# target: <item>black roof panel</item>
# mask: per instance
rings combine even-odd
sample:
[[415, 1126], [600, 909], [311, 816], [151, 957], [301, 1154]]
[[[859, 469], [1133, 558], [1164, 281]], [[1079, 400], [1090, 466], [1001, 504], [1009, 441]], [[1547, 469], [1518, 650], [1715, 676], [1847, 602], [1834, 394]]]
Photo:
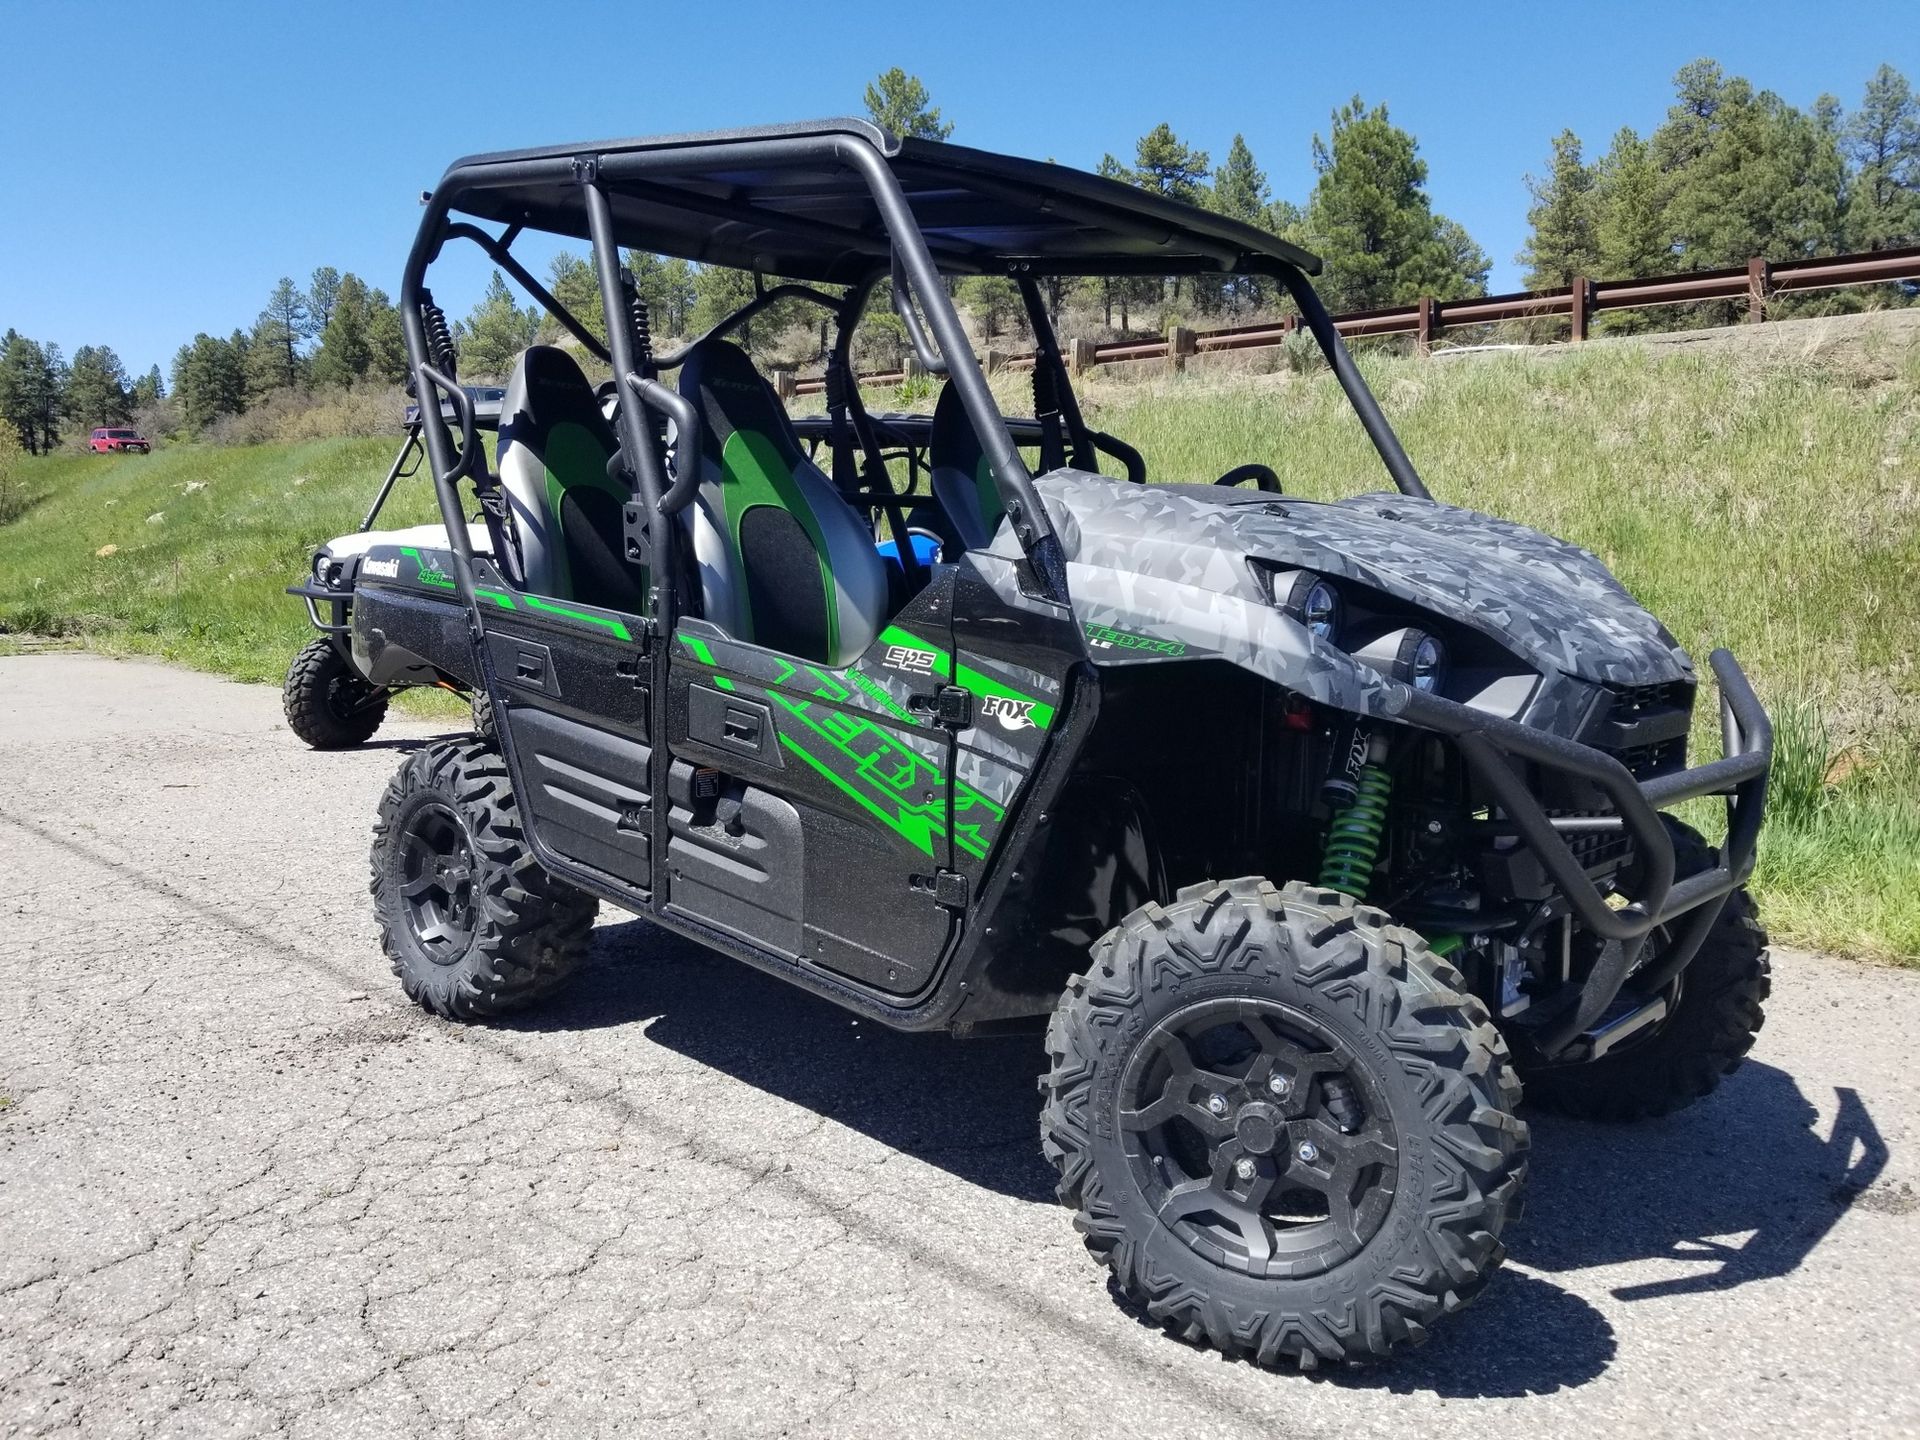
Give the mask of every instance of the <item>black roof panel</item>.
[[588, 231], [575, 163], [591, 161], [611, 202], [619, 243], [640, 250], [820, 282], [852, 282], [887, 262], [888, 248], [880, 210], [865, 180], [833, 141], [870, 145], [891, 169], [938, 264], [953, 270], [1003, 271], [1018, 266], [1065, 273], [1230, 271], [1276, 260], [1318, 274], [1319, 259], [1258, 228], [1069, 167], [926, 140], [901, 139], [855, 118], [601, 142], [475, 155], [454, 163], [441, 182], [455, 208], [480, 218], [585, 238]]

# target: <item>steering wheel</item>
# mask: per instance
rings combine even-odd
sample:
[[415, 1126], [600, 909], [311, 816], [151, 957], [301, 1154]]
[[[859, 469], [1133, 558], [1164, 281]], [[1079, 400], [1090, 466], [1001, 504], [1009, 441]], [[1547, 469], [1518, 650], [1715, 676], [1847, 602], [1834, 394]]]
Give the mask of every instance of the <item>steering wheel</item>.
[[1280, 479], [1270, 466], [1257, 462], [1250, 462], [1233, 468], [1219, 477], [1215, 484], [1222, 486], [1236, 486], [1250, 479], [1256, 481], [1258, 490], [1277, 494], [1283, 493]]

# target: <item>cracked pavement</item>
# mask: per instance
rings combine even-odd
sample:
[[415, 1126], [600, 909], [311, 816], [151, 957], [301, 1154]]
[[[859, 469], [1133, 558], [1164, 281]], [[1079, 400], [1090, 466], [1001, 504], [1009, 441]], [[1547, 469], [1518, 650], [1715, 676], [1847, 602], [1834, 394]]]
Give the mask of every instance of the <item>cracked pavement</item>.
[[282, 726], [277, 693], [159, 666], [45, 653], [0, 660], [0, 850], [7, 878], [0, 944], [0, 1435], [860, 1435], [1020, 1433], [1245, 1436], [1523, 1434], [1920, 1434], [1920, 1173], [1912, 1149], [1920, 1086], [1907, 1052], [1920, 1023], [1920, 975], [1776, 950], [1775, 1000], [1754, 1057], [1710, 1102], [1668, 1120], [1617, 1130], [1537, 1117], [1532, 1202], [1487, 1297], [1398, 1361], [1328, 1378], [1269, 1373], [1173, 1342], [1117, 1306], [1052, 1195], [1037, 1141], [1039, 1042], [891, 1034], [605, 907], [590, 965], [557, 1000], [509, 1025], [461, 1028], [408, 1007], [377, 948], [366, 892], [367, 831], [379, 791], [403, 751], [437, 730], [396, 716], [365, 750], [309, 753]]

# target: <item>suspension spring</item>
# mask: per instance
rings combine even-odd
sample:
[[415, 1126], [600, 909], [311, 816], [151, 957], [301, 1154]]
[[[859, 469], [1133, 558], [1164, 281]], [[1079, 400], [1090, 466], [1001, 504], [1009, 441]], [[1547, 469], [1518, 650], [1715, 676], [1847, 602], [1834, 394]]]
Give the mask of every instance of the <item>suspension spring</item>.
[[651, 336], [649, 307], [639, 294], [631, 276], [623, 271], [622, 275], [626, 288], [634, 335], [636, 363], [642, 376], [652, 377], [654, 360]]
[[423, 292], [421, 312], [428, 354], [435, 365], [449, 375], [455, 374], [456, 352], [448, 323], [444, 312], [433, 300], [430, 292]]
[[1359, 769], [1354, 800], [1337, 812], [1330, 826], [1319, 876], [1319, 885], [1362, 899], [1366, 897], [1384, 836], [1392, 784], [1390, 776], [1382, 766], [1368, 762]]

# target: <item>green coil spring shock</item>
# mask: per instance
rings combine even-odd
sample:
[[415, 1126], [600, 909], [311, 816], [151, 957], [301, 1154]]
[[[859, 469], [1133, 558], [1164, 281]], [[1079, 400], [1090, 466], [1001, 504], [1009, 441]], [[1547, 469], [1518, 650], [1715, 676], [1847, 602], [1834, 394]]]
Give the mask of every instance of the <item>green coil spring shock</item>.
[[1319, 875], [1319, 885], [1365, 900], [1384, 837], [1392, 782], [1364, 731], [1355, 734], [1349, 748], [1349, 762], [1344, 772], [1330, 778], [1324, 792], [1346, 801], [1337, 810], [1330, 826]]

